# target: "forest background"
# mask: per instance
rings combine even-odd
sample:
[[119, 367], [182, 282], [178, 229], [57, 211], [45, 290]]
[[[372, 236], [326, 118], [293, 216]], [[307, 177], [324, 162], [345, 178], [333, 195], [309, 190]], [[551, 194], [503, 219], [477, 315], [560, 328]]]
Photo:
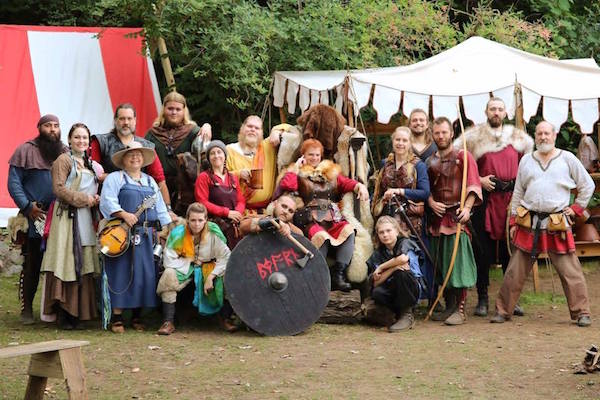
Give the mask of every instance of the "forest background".
[[[377, 0], [229, 0], [5, 0], [0, 3], [0, 23], [34, 25], [143, 27], [142, 34], [154, 60], [162, 96], [168, 91], [156, 45], [158, 37], [164, 37], [175, 75], [177, 90], [185, 95], [194, 121], [211, 123], [216, 137], [233, 140], [241, 121], [250, 113], [261, 114], [269, 93], [273, 73], [277, 70], [305, 70], [356, 69], [405, 65], [420, 61], [456, 45], [469, 37], [476, 35], [533, 53], [554, 58], [593, 58], [600, 62], [600, 2], [569, 0], [461, 1]], [[579, 135], [570, 134], [578, 128], [569, 122], [562, 126], [559, 147], [576, 148]], [[367, 107], [362, 113], [366, 121], [374, 117]], [[273, 113], [273, 123], [278, 122], [279, 114]]]

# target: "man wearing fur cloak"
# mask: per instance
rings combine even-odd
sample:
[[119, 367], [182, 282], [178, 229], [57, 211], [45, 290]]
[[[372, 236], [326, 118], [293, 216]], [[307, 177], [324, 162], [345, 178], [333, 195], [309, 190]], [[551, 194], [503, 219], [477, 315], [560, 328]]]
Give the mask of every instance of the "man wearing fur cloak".
[[[474, 210], [473, 223], [479, 246], [474, 243], [474, 250], [477, 266], [477, 281], [478, 303], [475, 310], [475, 316], [488, 316], [488, 292], [491, 255], [501, 263], [504, 272], [509, 259], [506, 237], [507, 208], [511, 199], [520, 159], [524, 154], [529, 153], [533, 150], [533, 140], [526, 132], [511, 125], [503, 124], [506, 115], [505, 105], [502, 99], [494, 97], [487, 102], [486, 109], [487, 122], [476, 126], [465, 132], [466, 146], [477, 162], [483, 194], [483, 204]], [[462, 148], [462, 138], [458, 138], [454, 143], [455, 148]], [[522, 310], [517, 306], [514, 313], [522, 314]]]

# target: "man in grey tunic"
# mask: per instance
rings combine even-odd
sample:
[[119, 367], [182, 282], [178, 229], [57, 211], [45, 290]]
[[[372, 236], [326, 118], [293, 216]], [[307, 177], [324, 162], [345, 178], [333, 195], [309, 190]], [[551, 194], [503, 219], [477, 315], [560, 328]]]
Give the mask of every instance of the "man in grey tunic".
[[[575, 252], [575, 244], [569, 217], [582, 215], [594, 191], [594, 182], [581, 163], [572, 153], [555, 148], [557, 132], [550, 123], [543, 121], [536, 126], [535, 135], [536, 151], [523, 157], [520, 162], [511, 203], [510, 234], [515, 248], [508, 265], [504, 280], [496, 301], [496, 314], [490, 322], [501, 323], [510, 318], [523, 286], [525, 280], [538, 254], [546, 252], [559, 274], [567, 300], [571, 319], [577, 321], [577, 326], [588, 327], [591, 323], [588, 293], [585, 278], [580, 264]], [[569, 205], [571, 189], [577, 189], [577, 196], [573, 204]]]

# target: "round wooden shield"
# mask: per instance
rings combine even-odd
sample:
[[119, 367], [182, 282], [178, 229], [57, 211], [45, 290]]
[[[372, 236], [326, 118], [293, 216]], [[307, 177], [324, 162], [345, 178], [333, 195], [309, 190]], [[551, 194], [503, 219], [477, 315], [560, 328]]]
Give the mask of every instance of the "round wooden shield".
[[250, 234], [240, 241], [232, 252], [228, 262], [224, 279], [226, 296], [238, 316], [252, 329], [262, 334], [270, 336], [281, 335], [295, 335], [305, 330], [317, 321], [328, 302], [330, 287], [329, 269], [324, 258], [313, 244], [305, 236], [294, 235], [314, 256], [306, 261], [304, 268], [299, 265], [304, 255], [291, 241], [276, 232], [264, 232], [257, 234]]

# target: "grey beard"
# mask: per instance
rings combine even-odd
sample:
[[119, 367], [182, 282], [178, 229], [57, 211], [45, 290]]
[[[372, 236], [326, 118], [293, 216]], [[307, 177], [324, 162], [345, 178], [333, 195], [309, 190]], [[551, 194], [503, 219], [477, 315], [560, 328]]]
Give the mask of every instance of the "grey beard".
[[550, 153], [555, 147], [556, 146], [552, 143], [543, 143], [541, 144], [536, 144], [536, 147], [539, 152], [545, 154]]
[[125, 132], [122, 130], [115, 128], [120, 135], [122, 136], [126, 136], [133, 135], [135, 132], [131, 130], [130, 130], [126, 132]]

